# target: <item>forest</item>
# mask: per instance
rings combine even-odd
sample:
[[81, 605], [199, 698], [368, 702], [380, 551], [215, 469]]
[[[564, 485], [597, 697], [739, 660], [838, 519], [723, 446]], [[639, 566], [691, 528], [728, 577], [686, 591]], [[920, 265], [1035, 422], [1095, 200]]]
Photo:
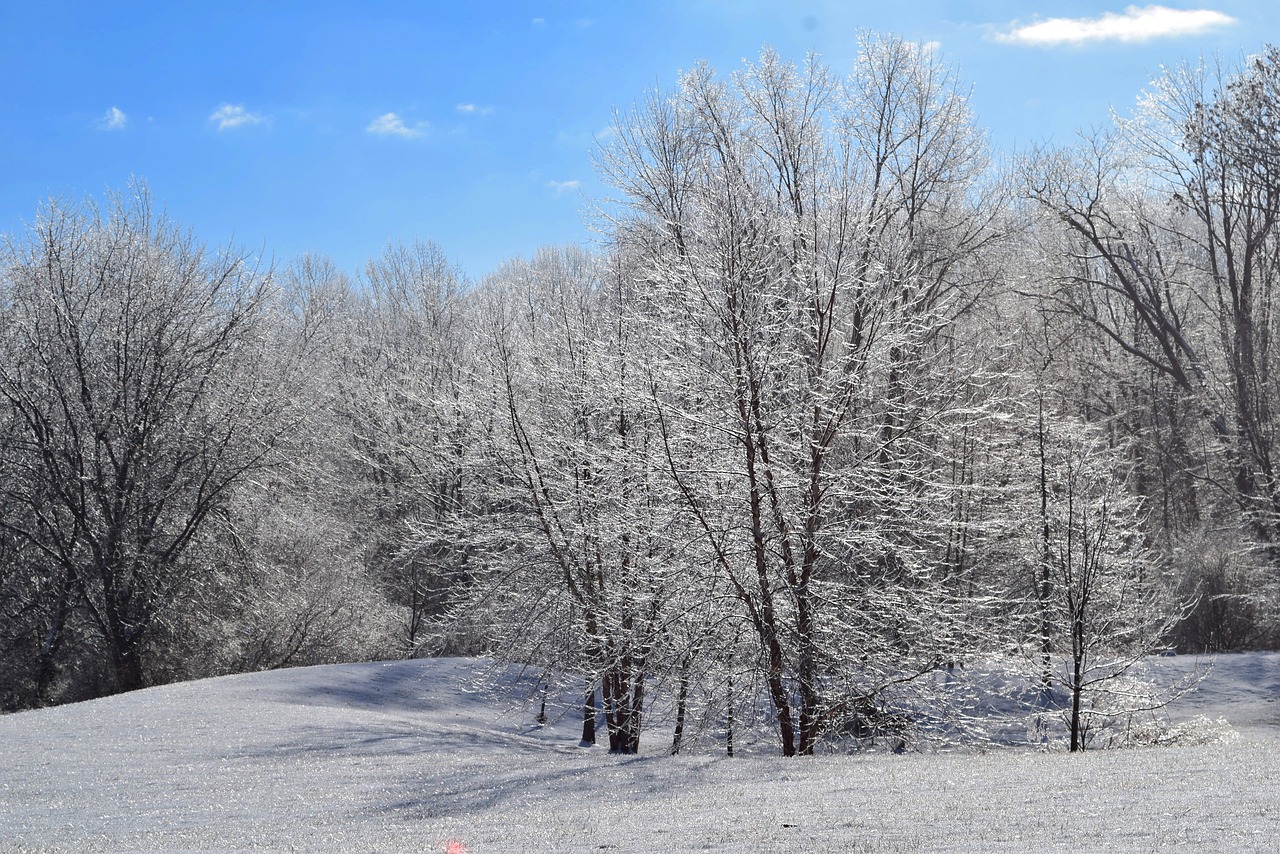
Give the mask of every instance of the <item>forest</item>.
[[1280, 649], [1280, 378], [1270, 361], [1280, 283], [1280, 50], [1270, 47], [1238, 64], [1169, 68], [1128, 115], [1065, 146], [995, 153], [971, 113], [966, 82], [929, 50], [890, 36], [866, 36], [852, 70], [765, 53], [735, 70], [698, 66], [619, 113], [595, 160], [613, 193], [591, 209], [599, 245], [547, 247], [471, 282], [432, 241], [390, 245], [355, 275], [316, 255], [267, 264], [231, 247], [212, 248], [162, 214], [140, 181], [99, 201], [50, 201], [0, 251], [0, 710], [16, 711], [206, 676], [309, 664], [430, 656], [486, 656], [581, 680], [583, 737], [621, 753], [635, 753], [653, 703], [673, 710], [672, 753], [711, 729], [732, 742], [735, 718], [762, 704], [784, 756], [822, 753], [839, 737], [901, 733], [923, 703], [949, 704], [937, 675], [996, 665], [1038, 687], [1033, 705], [1059, 719], [1076, 751], [1124, 712], [1164, 702], [1137, 674], [1153, 654]]

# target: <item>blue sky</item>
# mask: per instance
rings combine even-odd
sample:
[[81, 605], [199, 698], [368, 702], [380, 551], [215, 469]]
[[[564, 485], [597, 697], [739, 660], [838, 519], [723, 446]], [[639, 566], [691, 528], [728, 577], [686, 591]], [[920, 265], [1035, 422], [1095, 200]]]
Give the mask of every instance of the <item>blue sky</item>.
[[0, 232], [18, 233], [48, 196], [78, 199], [143, 178], [172, 217], [210, 244], [231, 242], [280, 263], [307, 251], [326, 254], [352, 272], [392, 240], [433, 239], [473, 277], [544, 244], [589, 241], [584, 208], [605, 191], [593, 172], [591, 151], [618, 107], [624, 110], [655, 85], [672, 86], [679, 70], [704, 59], [725, 73], [769, 44], [796, 61], [813, 49], [839, 72], [851, 69], [859, 30], [887, 32], [936, 45], [973, 89], [973, 107], [998, 148], [1071, 138], [1074, 130], [1105, 124], [1111, 106], [1125, 111], [1160, 67], [1216, 53], [1231, 61], [1280, 39], [1280, 5], [1273, 0], [1165, 0], [1164, 4], [894, 0], [876, 2], [680, 0], [672, 2], [287, 2], [64, 2], [0, 3]]

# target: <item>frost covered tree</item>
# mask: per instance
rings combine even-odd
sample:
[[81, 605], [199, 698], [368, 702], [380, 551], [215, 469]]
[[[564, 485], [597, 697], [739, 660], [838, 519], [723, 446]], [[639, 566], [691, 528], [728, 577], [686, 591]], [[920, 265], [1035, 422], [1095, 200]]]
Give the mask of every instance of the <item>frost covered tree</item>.
[[385, 584], [367, 558], [374, 527], [352, 494], [362, 497], [358, 465], [351, 452], [348, 384], [354, 378], [361, 297], [344, 274], [323, 256], [304, 256], [285, 266], [276, 277], [279, 294], [268, 315], [281, 354], [288, 354], [286, 372], [292, 427], [281, 440], [270, 470], [238, 485], [224, 512], [227, 519], [210, 545], [209, 574], [220, 581], [218, 588], [202, 598], [201, 620], [166, 632], [171, 642], [188, 647], [188, 658], [207, 661], [191, 673], [247, 670], [381, 658], [403, 649], [395, 639], [398, 610], [387, 600]]
[[0, 444], [2, 527], [7, 540], [21, 544], [47, 604], [49, 632], [65, 631], [67, 605], [77, 610], [82, 626], [102, 641], [112, 689], [123, 691], [141, 687], [148, 682], [147, 646], [160, 618], [188, 598], [200, 582], [198, 562], [190, 560], [194, 545], [233, 487], [262, 465], [275, 443], [275, 399], [256, 368], [270, 362], [268, 342], [259, 325], [269, 298], [268, 278], [239, 255], [210, 253], [193, 238], [152, 212], [145, 190], [110, 198], [105, 209], [50, 203], [25, 235], [5, 243], [0, 282], [0, 400], [7, 429]]
[[937, 665], [950, 628], [941, 571], [945, 525], [938, 508], [951, 506], [944, 436], [982, 420], [946, 343], [951, 323], [966, 311], [982, 286], [971, 261], [993, 234], [994, 211], [972, 207], [986, 163], [982, 140], [971, 123], [964, 94], [933, 54], [902, 40], [867, 38], [852, 77], [841, 81], [815, 59], [798, 68], [770, 52], [724, 81], [704, 65], [685, 75], [675, 93], [657, 93], [620, 123], [600, 165], [624, 197], [611, 215], [618, 247], [634, 259], [641, 318], [656, 349], [647, 374], [668, 475], [717, 576], [758, 638], [761, 677], [771, 701], [784, 755], [811, 754], [823, 732], [864, 707], [868, 697]]
[[1182, 613], [1176, 603], [1174, 587], [1155, 553], [1148, 546], [1142, 502], [1127, 489], [1123, 454], [1110, 447], [1096, 429], [1065, 417], [1039, 421], [1041, 577], [1036, 592], [1040, 640], [1038, 653], [1047, 678], [1065, 689], [1067, 700], [1064, 712], [1072, 752], [1083, 750], [1092, 731], [1111, 721], [1165, 706], [1169, 700], [1134, 678], [1145, 660], [1161, 650]]
[[1280, 91], [1280, 52], [1269, 47], [1235, 67], [1213, 62], [1167, 69], [1112, 133], [1096, 133], [1073, 148], [1038, 152], [1027, 164], [1026, 194], [1059, 223], [1055, 311], [1066, 309], [1084, 322], [1064, 349], [1073, 350], [1084, 340], [1097, 356], [1096, 381], [1080, 387], [1094, 399], [1090, 408], [1127, 436], [1138, 463], [1132, 488], [1149, 498], [1164, 550], [1183, 569], [1182, 588], [1189, 598], [1201, 592], [1196, 609], [1177, 634], [1181, 649], [1220, 649], [1274, 642], [1275, 572], [1278, 509], [1275, 402], [1279, 393], [1271, 360], [1276, 334], [1278, 181], [1275, 169], [1273, 120]]
[[1027, 194], [1058, 218], [1070, 240], [1074, 268], [1065, 279], [1077, 286], [1063, 300], [1133, 358], [1152, 368], [1194, 401], [1194, 408], [1216, 435], [1216, 463], [1209, 474], [1234, 497], [1252, 536], [1266, 545], [1276, 541], [1280, 515], [1280, 481], [1276, 476], [1275, 374], [1270, 359], [1278, 327], [1273, 305], [1280, 272], [1277, 259], [1280, 176], [1276, 168], [1275, 117], [1280, 100], [1280, 51], [1270, 47], [1237, 70], [1202, 65], [1168, 70], [1141, 99], [1134, 117], [1122, 120], [1113, 134], [1099, 134], [1072, 150], [1040, 153], [1028, 170]]
[[493, 374], [504, 426], [495, 436], [495, 457], [500, 472], [490, 524], [499, 528], [490, 556], [498, 582], [483, 593], [487, 606], [508, 629], [500, 633], [501, 654], [549, 660], [587, 674], [586, 722], [595, 716], [593, 699], [598, 688], [612, 752], [637, 752], [648, 680], [670, 612], [680, 603], [672, 507], [655, 482], [656, 432], [644, 406], [644, 363], [624, 321], [617, 289], [620, 277], [603, 260], [579, 250], [541, 250], [530, 263], [513, 262], [486, 284], [492, 327]]
[[436, 652], [453, 644], [443, 630], [444, 614], [465, 596], [469, 580], [469, 526], [476, 494], [470, 481], [471, 448], [482, 441], [483, 418], [476, 414], [473, 387], [474, 338], [463, 274], [435, 243], [392, 244], [365, 267], [365, 286], [355, 294], [346, 321], [350, 327], [342, 350], [334, 357], [335, 413], [341, 425], [346, 456], [337, 463], [346, 477], [345, 513], [359, 520], [364, 536], [362, 562], [380, 580], [402, 623], [401, 652], [411, 656]]

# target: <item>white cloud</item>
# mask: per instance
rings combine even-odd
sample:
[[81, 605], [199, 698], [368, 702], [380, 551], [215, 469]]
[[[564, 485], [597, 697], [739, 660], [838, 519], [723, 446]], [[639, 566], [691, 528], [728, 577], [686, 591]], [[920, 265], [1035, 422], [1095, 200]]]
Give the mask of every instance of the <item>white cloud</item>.
[[547, 22], [545, 18], [541, 17], [536, 17], [531, 20], [534, 27], [545, 27]]
[[209, 121], [216, 123], [218, 131], [224, 131], [240, 127], [263, 124], [269, 120], [263, 115], [250, 112], [242, 105], [235, 105], [228, 103], [223, 103], [209, 117]]
[[127, 114], [115, 106], [111, 106], [97, 124], [98, 129], [110, 131], [121, 130], [127, 126], [128, 120]]
[[487, 115], [493, 112], [493, 108], [486, 106], [480, 106], [470, 103], [460, 103], [456, 105], [456, 110], [461, 113], [473, 115]]
[[559, 198], [569, 192], [579, 190], [581, 181], [575, 180], [560, 181], [550, 180], [547, 185], [553, 190], [554, 197]]
[[424, 122], [419, 122], [412, 126], [406, 125], [403, 119], [396, 112], [388, 112], [374, 119], [366, 128], [367, 132], [380, 135], [397, 136], [405, 138], [419, 138], [426, 135], [429, 126]]
[[1157, 5], [1143, 7], [1128, 6], [1122, 14], [1107, 13], [1095, 18], [1052, 18], [1026, 25], [1012, 25], [1005, 31], [994, 34], [995, 39], [1003, 42], [1039, 46], [1070, 44], [1078, 45], [1090, 42], [1113, 40], [1124, 42], [1135, 42], [1164, 37], [1174, 37], [1201, 33], [1209, 29], [1234, 23], [1235, 19], [1221, 12], [1207, 9], [1191, 10], [1179, 10]]

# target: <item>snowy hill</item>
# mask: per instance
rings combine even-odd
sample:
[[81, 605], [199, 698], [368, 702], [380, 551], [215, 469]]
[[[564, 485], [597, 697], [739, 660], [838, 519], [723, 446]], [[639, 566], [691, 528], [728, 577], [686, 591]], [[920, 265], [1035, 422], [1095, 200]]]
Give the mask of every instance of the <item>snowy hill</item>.
[[1174, 714], [1226, 717], [1241, 735], [1227, 744], [1075, 754], [1016, 750], [892, 755], [880, 753], [795, 760], [768, 757], [662, 756], [662, 736], [647, 739], [651, 755], [622, 758], [579, 748], [572, 720], [535, 729], [532, 710], [516, 702], [529, 691], [513, 679], [496, 684], [482, 661], [434, 660], [333, 666], [258, 673], [166, 686], [81, 704], [0, 717], [0, 852], [243, 851], [389, 852], [680, 851], [1147, 850], [1167, 846], [1199, 850], [1274, 850], [1280, 831], [1280, 705], [1280, 655], [1222, 656], [1200, 692], [1184, 700]]

